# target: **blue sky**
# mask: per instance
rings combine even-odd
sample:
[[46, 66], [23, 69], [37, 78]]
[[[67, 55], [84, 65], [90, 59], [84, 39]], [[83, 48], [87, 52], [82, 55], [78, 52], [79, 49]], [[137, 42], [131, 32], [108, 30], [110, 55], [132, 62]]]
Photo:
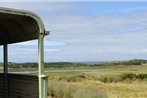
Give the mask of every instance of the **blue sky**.
[[[27, 0], [23, 0], [23, 2], [19, 2], [15, 0], [7, 0], [4, 2], [0, 2], [0, 7], [6, 7], [19, 9], [28, 10], [32, 11], [38, 14], [42, 19], [45, 24], [47, 30], [51, 31], [51, 34], [45, 38], [45, 61], [47, 62], [70, 61], [74, 62], [75, 61], [102, 61], [119, 60], [136, 59], [134, 58], [143, 59], [147, 59], [147, 43], [146, 45], [147, 39], [147, 2], [132, 2], [134, 1], [126, 2], [110, 2], [109, 0], [104, 2], [96, 1], [86, 1], [88, 2], [80, 1], [80, 2], [72, 0], [72, 2], [67, 0], [61, 2], [60, 0], [56, 1], [51, 1], [47, 0], [45, 1], [37, 0], [37, 2]], [[9, 61], [16, 62], [37, 62], [37, 41], [28, 42], [11, 45], [9, 47]], [[1, 56], [0, 61], [2, 61], [2, 51], [0, 54]]]

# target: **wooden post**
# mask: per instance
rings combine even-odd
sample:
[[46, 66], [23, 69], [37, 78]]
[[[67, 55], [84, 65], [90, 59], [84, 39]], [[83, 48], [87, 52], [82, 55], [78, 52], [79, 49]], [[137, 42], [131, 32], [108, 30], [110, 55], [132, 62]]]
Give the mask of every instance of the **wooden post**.
[[4, 90], [5, 94], [4, 92], [5, 96], [4, 94], [5, 98], [8, 98], [8, 74], [7, 76], [8, 72], [8, 53], [7, 44], [4, 44], [3, 48], [4, 54], [3, 52], [4, 58]]

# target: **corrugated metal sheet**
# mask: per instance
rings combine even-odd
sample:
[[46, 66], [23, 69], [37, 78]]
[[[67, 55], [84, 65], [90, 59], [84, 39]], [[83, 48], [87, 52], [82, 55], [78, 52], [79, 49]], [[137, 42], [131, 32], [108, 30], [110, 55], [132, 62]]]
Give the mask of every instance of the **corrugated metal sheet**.
[[22, 75], [10, 74], [8, 79], [9, 83], [8, 81], [9, 91], [9, 98], [39, 98], [39, 94], [37, 93], [39, 93], [38, 82], [38, 77], [36, 76], [26, 76]]
[[[39, 98], [39, 93], [38, 82], [38, 78], [37, 76], [23, 75], [14, 74], [10, 74], [8, 75], [8, 79], [9, 95], [8, 94], [9, 98]], [[0, 98], [4, 98], [4, 75], [2, 74], [0, 74]]]
[[4, 98], [4, 74], [0, 74], [0, 98]]

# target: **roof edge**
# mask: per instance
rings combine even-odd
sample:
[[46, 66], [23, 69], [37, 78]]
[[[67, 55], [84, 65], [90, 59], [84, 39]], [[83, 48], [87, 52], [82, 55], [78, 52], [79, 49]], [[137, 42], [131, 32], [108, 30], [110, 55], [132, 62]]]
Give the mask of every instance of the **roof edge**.
[[29, 11], [17, 9], [10, 8], [0, 7], [0, 12], [3, 13], [12, 14], [17, 15], [26, 16], [30, 17], [36, 21], [39, 27], [39, 32], [37, 33], [45, 33], [45, 27], [42, 20], [41, 19], [38, 15], [31, 11]]

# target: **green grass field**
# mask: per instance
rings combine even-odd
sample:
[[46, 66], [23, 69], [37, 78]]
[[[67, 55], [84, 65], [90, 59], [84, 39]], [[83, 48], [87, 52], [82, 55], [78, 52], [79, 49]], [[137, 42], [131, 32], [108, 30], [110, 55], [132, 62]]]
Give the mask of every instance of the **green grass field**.
[[131, 68], [136, 68], [135, 70], [125, 71], [120, 71], [100, 72], [66, 72], [58, 73], [60, 72], [52, 73], [45, 73], [49, 75], [49, 92], [50, 98], [147, 98], [147, 67], [146, 65], [144, 66], [126, 66], [126, 69]]

